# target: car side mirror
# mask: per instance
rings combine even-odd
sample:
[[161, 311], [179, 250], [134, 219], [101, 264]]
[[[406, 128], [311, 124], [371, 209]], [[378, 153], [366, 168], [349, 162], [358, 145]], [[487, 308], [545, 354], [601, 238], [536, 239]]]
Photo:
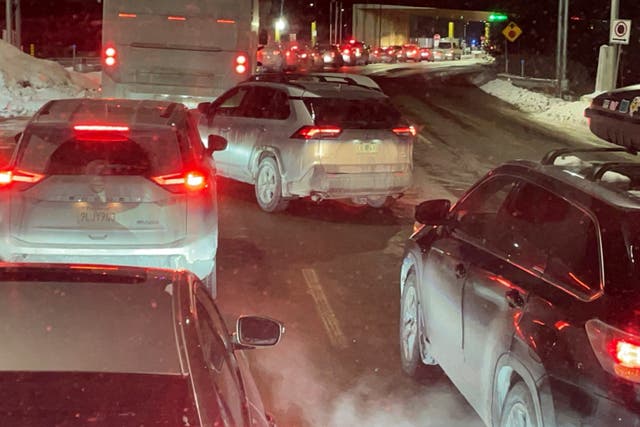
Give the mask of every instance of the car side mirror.
[[228, 144], [226, 138], [219, 135], [209, 135], [208, 138], [207, 151], [206, 149], [208, 155], [212, 155], [216, 151], [220, 151], [225, 150]]
[[197, 104], [197, 110], [201, 113], [206, 115], [210, 112], [212, 104], [211, 102], [202, 102]]
[[450, 224], [449, 213], [451, 206], [451, 202], [446, 199], [437, 199], [435, 200], [425, 201], [416, 206], [415, 213], [415, 220], [421, 224], [430, 225], [443, 225]]
[[237, 321], [235, 339], [236, 343], [241, 348], [263, 347], [272, 346], [278, 343], [284, 333], [284, 326], [278, 321], [269, 318], [257, 316], [241, 316]]

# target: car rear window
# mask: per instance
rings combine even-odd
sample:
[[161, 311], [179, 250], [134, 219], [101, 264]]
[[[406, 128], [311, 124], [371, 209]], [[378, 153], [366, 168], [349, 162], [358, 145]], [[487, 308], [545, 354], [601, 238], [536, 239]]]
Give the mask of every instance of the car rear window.
[[449, 42], [440, 42], [438, 46], [438, 48], [444, 49], [448, 49], [452, 48], [452, 44]]
[[159, 175], [173, 173], [182, 169], [183, 163], [176, 133], [170, 130], [134, 130], [119, 136], [105, 134], [103, 139], [95, 133], [89, 137], [74, 133], [72, 129], [47, 127], [27, 130], [19, 151], [17, 167], [32, 172], [49, 175], [55, 174], [62, 175]]
[[313, 119], [316, 125], [335, 125], [343, 128], [360, 129], [384, 129], [396, 126], [401, 123], [401, 115], [399, 111], [395, 109], [388, 99], [355, 99], [333, 98], [306, 98], [305, 104]]

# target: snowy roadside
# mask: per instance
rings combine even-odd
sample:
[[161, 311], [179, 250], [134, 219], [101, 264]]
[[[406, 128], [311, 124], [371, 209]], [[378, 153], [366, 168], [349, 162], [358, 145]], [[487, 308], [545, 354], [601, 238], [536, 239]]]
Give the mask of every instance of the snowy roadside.
[[480, 86], [481, 90], [510, 104], [526, 114], [533, 121], [547, 128], [592, 145], [607, 145], [607, 143], [601, 140], [591, 133], [583, 111], [590, 105], [587, 101], [567, 101], [515, 86], [509, 81], [497, 79]]

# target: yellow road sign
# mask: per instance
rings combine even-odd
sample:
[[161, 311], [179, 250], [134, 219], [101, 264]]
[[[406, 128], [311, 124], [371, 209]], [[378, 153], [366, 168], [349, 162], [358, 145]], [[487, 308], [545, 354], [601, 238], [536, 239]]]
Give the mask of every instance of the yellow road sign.
[[512, 21], [502, 30], [502, 34], [506, 37], [505, 38], [511, 42], [513, 42], [522, 34], [522, 30], [516, 23]]

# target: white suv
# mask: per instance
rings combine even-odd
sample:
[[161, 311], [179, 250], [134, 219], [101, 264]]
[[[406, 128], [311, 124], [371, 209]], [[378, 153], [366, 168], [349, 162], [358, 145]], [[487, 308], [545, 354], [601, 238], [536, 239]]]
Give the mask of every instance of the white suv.
[[212, 152], [225, 147], [225, 140], [213, 138], [208, 150], [200, 141], [193, 118], [185, 105], [166, 102], [107, 99], [71, 99], [50, 101], [33, 116], [21, 136], [8, 169], [0, 171], [0, 260], [12, 262], [60, 262], [105, 264], [189, 269], [204, 281], [212, 294], [216, 294], [215, 265], [218, 229], [215, 174]]
[[400, 197], [412, 183], [412, 152], [415, 130], [402, 117], [400, 113], [369, 77], [336, 73], [317, 73], [304, 75], [286, 74], [260, 75], [231, 89], [211, 103], [202, 103], [197, 107], [202, 114], [198, 125], [201, 138], [205, 142], [211, 134], [221, 135], [228, 140], [229, 149], [214, 154], [219, 175], [255, 185], [256, 198], [262, 210], [272, 212], [286, 208], [288, 200], [299, 197], [309, 197], [316, 202], [325, 199], [349, 199], [355, 203], [381, 207]]

